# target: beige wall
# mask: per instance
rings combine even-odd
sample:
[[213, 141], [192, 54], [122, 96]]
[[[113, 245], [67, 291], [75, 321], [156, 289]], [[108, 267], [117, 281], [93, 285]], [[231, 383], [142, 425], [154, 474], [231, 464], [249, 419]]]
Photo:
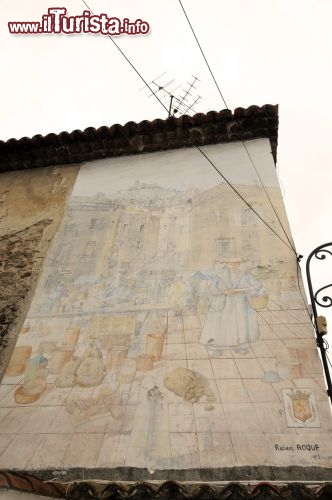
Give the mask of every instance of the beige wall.
[[[331, 415], [311, 324], [298, 288], [296, 258], [241, 143], [205, 147], [206, 152], [241, 194], [281, 237], [282, 241], [256, 217], [195, 149], [189, 149], [96, 161], [82, 167], [48, 251], [34, 296], [1, 387], [0, 466], [27, 469], [85, 467], [139, 467], [150, 470], [211, 468], [265, 465], [275, 467], [298, 465], [324, 467], [332, 466]], [[285, 230], [291, 239], [268, 140], [248, 142], [249, 150]], [[75, 176], [75, 170], [59, 169], [70, 173], [61, 200], [55, 205], [59, 223], [65, 193]], [[34, 218], [40, 206], [36, 201]]]

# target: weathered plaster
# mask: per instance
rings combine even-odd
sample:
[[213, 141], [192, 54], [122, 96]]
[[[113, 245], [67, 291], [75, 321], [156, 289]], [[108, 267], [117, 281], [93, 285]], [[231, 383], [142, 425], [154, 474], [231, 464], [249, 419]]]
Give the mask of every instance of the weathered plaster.
[[15, 344], [19, 332], [28, 309], [43, 261], [55, 232], [62, 217], [66, 199], [71, 192], [78, 170], [78, 166], [59, 168], [51, 167], [29, 171], [6, 173], [0, 174], [0, 276], [1, 280], [0, 289], [0, 377], [1, 379]]
[[[1, 388], [0, 467], [29, 471], [89, 469], [100, 475], [109, 469], [115, 479], [130, 479], [133, 475], [174, 479], [221, 480], [259, 478], [272, 479], [285, 471], [302, 481], [310, 467], [317, 480], [325, 480], [325, 471], [331, 464], [331, 418], [311, 323], [297, 287], [297, 259], [287, 241], [281, 241], [204, 161], [196, 150], [177, 151], [100, 161], [82, 167], [43, 266], [42, 272]], [[276, 217], [240, 143], [205, 147], [212, 159], [260, 215], [281, 234], [280, 220], [289, 231], [268, 140], [252, 141], [249, 146], [280, 219]]]

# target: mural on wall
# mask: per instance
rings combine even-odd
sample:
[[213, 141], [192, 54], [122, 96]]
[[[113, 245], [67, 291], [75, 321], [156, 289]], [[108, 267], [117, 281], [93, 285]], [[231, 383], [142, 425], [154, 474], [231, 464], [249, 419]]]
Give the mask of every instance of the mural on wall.
[[[298, 290], [294, 255], [213, 172], [202, 168], [200, 157], [188, 150], [101, 161], [81, 169], [62, 222], [46, 261], [39, 284], [1, 387], [0, 466], [26, 468], [81, 466], [88, 467], [142, 466], [148, 470], [246, 465], [289, 465], [298, 464], [331, 465], [332, 444], [328, 429], [331, 423], [322, 374], [309, 319]], [[241, 193], [273, 227], [278, 228], [262, 188], [243, 163], [240, 146], [218, 145], [209, 148], [218, 156], [225, 153], [242, 167], [233, 180]], [[286, 227], [287, 223], [272, 163], [265, 166], [269, 193]], [[317, 448], [297, 448], [304, 443]], [[264, 147], [265, 141], [255, 141], [258, 147]], [[17, 459], [17, 446], [24, 449]]]
[[238, 352], [247, 353], [250, 343], [258, 340], [259, 336], [257, 316], [253, 307], [254, 299], [261, 297], [265, 302], [265, 291], [261, 283], [248, 272], [240, 269], [241, 262], [240, 258], [233, 257], [215, 262], [215, 274], [209, 284], [209, 288], [211, 296], [211, 304], [204, 322], [200, 342], [208, 346], [208, 348], [216, 348], [212, 353], [213, 356], [222, 355], [222, 348], [233, 348]]

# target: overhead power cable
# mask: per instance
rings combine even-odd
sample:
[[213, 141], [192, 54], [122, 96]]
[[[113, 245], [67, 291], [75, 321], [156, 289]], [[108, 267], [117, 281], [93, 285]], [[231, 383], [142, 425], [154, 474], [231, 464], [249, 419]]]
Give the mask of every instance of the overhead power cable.
[[[121, 49], [115, 41], [113, 37], [109, 34], [108, 37], [112, 42], [120, 53], [139, 77], [144, 83], [145, 85], [155, 97], [167, 112], [168, 114], [168, 109], [159, 98], [156, 94], [154, 90], [149, 85], [141, 74]], [[95, 14], [94, 13], [85, 0], [81, 0], [90, 12], [91, 14]]]
[[256, 167], [252, 157], [246, 145], [244, 140], [242, 140], [243, 145], [245, 149], [249, 159], [254, 169], [262, 187], [270, 204], [277, 219], [289, 244], [293, 250], [295, 254], [297, 254], [296, 250], [282, 223], [280, 218], [276, 210], [268, 192]]
[[[202, 155], [209, 163], [211, 165], [240, 198], [272, 232], [290, 249], [296, 254], [296, 252], [292, 246], [291, 246], [275, 231], [245, 199], [236, 189], [231, 183], [217, 168], [212, 161], [202, 149], [196, 143], [194, 145]], [[158, 101], [168, 113], [168, 110], [153, 90], [149, 85], [141, 74], [134, 65], [124, 53], [116, 43], [113, 38], [109, 34], [109, 37], [118, 50], [124, 58], [130, 65], [135, 72], [144, 83]], [[85, 0], [81, 0], [84, 4], [92, 14], [94, 14], [92, 10], [86, 2]]]
[[295, 250], [284, 240], [279, 235], [261, 216], [252, 206], [241, 194], [233, 185], [220, 171], [214, 164], [211, 160], [205, 153], [200, 146], [196, 145], [196, 147], [200, 152], [206, 159], [214, 169], [221, 177], [231, 188], [241, 199], [256, 215], [281, 241], [289, 248], [293, 251]]
[[305, 297], [302, 292], [300, 280], [300, 274], [301, 268], [298, 260], [297, 263], [297, 281], [299, 292], [301, 297], [307, 313], [309, 317], [311, 325], [312, 323], [312, 315], [309, 310], [308, 303]]
[[222, 100], [226, 108], [229, 109], [226, 102], [212, 71], [205, 55], [197, 37], [188, 17], [186, 12], [181, 1], [182, 0], [179, 0], [181, 7], [189, 25], [199, 48], [207, 66], [212, 77], [214, 81]]
[[[258, 171], [253, 160], [243, 139], [242, 138], [242, 143], [244, 147], [250, 161], [257, 175], [269, 202], [278, 221], [289, 244], [293, 250], [296, 255], [296, 250], [284, 227], [276, 210], [269, 195]], [[210, 73], [220, 95], [223, 102], [227, 109], [229, 109], [215, 77], [209, 64], [206, 56], [203, 50], [193, 27], [190, 21], [186, 11], [181, 0], [178, 0], [186, 19], [194, 37], [201, 53]]]

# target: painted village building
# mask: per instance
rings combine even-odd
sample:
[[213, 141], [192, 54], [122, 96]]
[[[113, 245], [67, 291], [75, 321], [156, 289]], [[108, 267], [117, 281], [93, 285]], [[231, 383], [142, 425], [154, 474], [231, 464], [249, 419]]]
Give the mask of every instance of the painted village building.
[[331, 498], [332, 420], [313, 328], [303, 299], [296, 255], [275, 171], [278, 125], [278, 106], [265, 106], [180, 117], [57, 134], [0, 142], [0, 328], [1, 350], [0, 425], [0, 494], [5, 498], [136, 498]]

